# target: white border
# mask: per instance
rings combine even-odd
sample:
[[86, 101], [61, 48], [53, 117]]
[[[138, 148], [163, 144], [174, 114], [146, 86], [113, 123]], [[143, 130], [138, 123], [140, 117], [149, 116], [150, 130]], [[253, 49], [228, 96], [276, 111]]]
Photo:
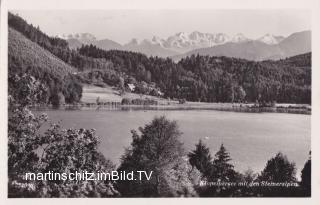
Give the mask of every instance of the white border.
[[[1, 7], [0, 48], [1, 53], [0, 57], [0, 97], [1, 119], [0, 128], [0, 204], [55, 204], [59, 203], [66, 204], [76, 204], [80, 205], [89, 203], [102, 204], [110, 203], [121, 204], [151, 204], [175, 203], [193, 204], [197, 203], [206, 204], [244, 204], [248, 205], [253, 204], [284, 204], [296, 205], [307, 204], [320, 204], [320, 182], [319, 178], [320, 174], [320, 128], [319, 124], [320, 120], [320, 69], [320, 39], [320, 4], [319, 0], [86, 0], [1, 0]], [[312, 116], [312, 182], [312, 198], [193, 198], [151, 199], [85, 199], [7, 199], [7, 38], [7, 11], [13, 9], [51, 9], [75, 9], [79, 10], [96, 9], [308, 9], [312, 14]]]

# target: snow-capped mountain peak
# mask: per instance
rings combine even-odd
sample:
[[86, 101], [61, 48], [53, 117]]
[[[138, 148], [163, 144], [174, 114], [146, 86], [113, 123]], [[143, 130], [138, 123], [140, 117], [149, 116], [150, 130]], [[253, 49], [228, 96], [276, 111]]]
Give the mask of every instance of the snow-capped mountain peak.
[[188, 38], [189, 40], [189, 37], [187, 33], [185, 32], [178, 32], [180, 33], [176, 33], [175, 36], [179, 37], [179, 38], [187, 40]]
[[250, 41], [250, 39], [245, 36], [245, 35], [241, 33], [237, 33], [236, 35], [232, 37], [231, 42], [236, 43], [238, 43]]
[[192, 40], [196, 40], [200, 38], [203, 38], [204, 36], [204, 34], [200, 32], [196, 31], [193, 32], [189, 34], [189, 38]]
[[[122, 45], [109, 39], [105, 39], [97, 40], [91, 33], [82, 33], [67, 35], [66, 34], [57, 36], [68, 41], [70, 48], [78, 48], [84, 45], [91, 44], [105, 50], [124, 50], [138, 52], [151, 56], [167, 57], [170, 56], [180, 56], [198, 53], [212, 55], [223, 55], [243, 58], [247, 59], [260, 60], [266, 57], [256, 57], [254, 53], [259, 52], [259, 49], [269, 51], [265, 53], [273, 53], [274, 50], [278, 51], [280, 47], [285, 47], [300, 39], [310, 39], [310, 31], [302, 34], [298, 32], [287, 37], [278, 36], [268, 33], [259, 38], [251, 39], [247, 38], [244, 34], [240, 33], [233, 36], [229, 36], [224, 33], [210, 33], [195, 31], [189, 32], [178, 32], [166, 38], [163, 38], [156, 36], [151, 37], [153, 38], [139, 39], [134, 38], [127, 43]], [[253, 49], [246, 49], [255, 52], [243, 52], [242, 47]], [[291, 51], [290, 55], [300, 54], [294, 51]], [[276, 57], [279, 56], [283, 56], [283, 53], [273, 55]], [[308, 52], [310, 49], [305, 48], [303, 51]], [[240, 51], [232, 48], [238, 48], [242, 51]]]
[[163, 47], [165, 46], [163, 45], [165, 41], [166, 40], [159, 38], [161, 37], [155, 36], [154, 35], [151, 41], [153, 44], [159, 45]]
[[93, 34], [87, 33], [78, 33], [74, 34], [67, 34], [69, 35], [65, 34], [60, 35], [57, 37], [67, 40], [72, 39], [76, 39], [83, 43], [88, 43], [93, 42], [97, 40], [95, 36]]
[[226, 34], [222, 33], [219, 33], [215, 34], [215, 44], [222, 44], [230, 41], [230, 37]]
[[165, 40], [161, 39], [161, 45], [162, 45], [166, 48], [172, 49], [179, 52], [185, 52], [194, 49], [206, 47], [210, 47], [216, 45], [222, 44], [228, 42], [230, 39], [228, 35], [221, 33], [213, 33], [215, 34], [207, 33], [202, 33], [198, 31], [194, 31], [190, 33], [182, 32], [177, 33], [172, 36], [170, 36]]
[[285, 38], [281, 36], [275, 36], [271, 34], [267, 33], [269, 34], [266, 34], [263, 36], [257, 39], [258, 41], [271, 45], [277, 44]]

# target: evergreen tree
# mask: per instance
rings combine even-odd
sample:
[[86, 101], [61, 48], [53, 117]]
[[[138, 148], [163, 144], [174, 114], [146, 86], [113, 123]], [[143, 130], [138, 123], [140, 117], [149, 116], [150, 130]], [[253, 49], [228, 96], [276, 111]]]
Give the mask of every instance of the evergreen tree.
[[[221, 183], [230, 182], [236, 183], [236, 182], [240, 181], [240, 174], [239, 174], [234, 170], [234, 166], [230, 163], [231, 159], [230, 155], [225, 148], [223, 144], [222, 143], [219, 150], [215, 155], [214, 159], [211, 166], [210, 173], [206, 180], [210, 182], [223, 182]], [[239, 187], [235, 186], [205, 186], [203, 187], [199, 187], [198, 191], [201, 196], [210, 197], [222, 197], [239, 196]]]
[[[286, 156], [279, 152], [276, 156], [272, 158], [267, 162], [266, 166], [258, 178], [259, 183], [295, 183], [297, 182], [296, 177], [296, 168], [294, 163], [293, 162], [289, 162]], [[260, 191], [263, 196], [268, 196], [272, 197], [279, 196], [277, 197], [284, 196], [293, 196], [298, 195], [298, 190], [296, 186], [292, 186], [288, 187], [284, 186], [263, 186], [265, 187], [260, 187]]]
[[230, 154], [227, 151], [223, 144], [222, 143], [219, 150], [215, 155], [215, 157], [213, 163], [213, 169], [212, 178], [218, 180], [225, 181], [229, 181], [234, 179], [235, 178], [235, 174], [234, 167], [231, 163], [229, 163], [231, 160]]
[[267, 162], [266, 166], [259, 177], [260, 180], [276, 182], [296, 182], [296, 171], [295, 164], [288, 161], [287, 157], [280, 152], [276, 155], [276, 156], [272, 158]]
[[196, 149], [191, 152], [188, 154], [189, 158], [189, 161], [193, 168], [194, 167], [195, 167], [201, 172], [202, 176], [207, 177], [210, 175], [212, 166], [212, 157], [211, 157], [209, 148], [201, 141], [200, 139], [198, 144], [196, 144]]

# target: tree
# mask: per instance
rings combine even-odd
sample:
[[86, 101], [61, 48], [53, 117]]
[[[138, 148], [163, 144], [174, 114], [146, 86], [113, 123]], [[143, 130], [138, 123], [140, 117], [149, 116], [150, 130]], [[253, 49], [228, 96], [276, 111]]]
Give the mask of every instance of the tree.
[[119, 79], [118, 86], [120, 91], [120, 95], [123, 95], [125, 93], [125, 89], [124, 78], [123, 77], [119, 77]]
[[304, 196], [311, 196], [311, 151], [309, 154], [309, 158], [307, 162], [305, 163], [304, 167], [301, 172], [301, 183], [302, 191]]
[[262, 172], [261, 173], [259, 177], [260, 180], [276, 182], [296, 182], [296, 171], [295, 164], [291, 162], [288, 161], [287, 157], [280, 152], [279, 152], [276, 156], [272, 158], [267, 162], [266, 166]]
[[61, 105], [65, 103], [65, 99], [64, 95], [60, 92], [56, 91], [55, 93], [54, 91], [50, 98], [51, 103], [53, 106], [53, 107], [57, 108]]
[[[260, 183], [264, 182], [275, 183], [296, 183], [297, 181], [295, 175], [296, 177], [296, 168], [294, 163], [288, 161], [287, 157], [280, 152], [278, 153], [277, 153], [275, 157], [271, 158], [267, 163], [264, 169], [258, 177], [258, 180]], [[265, 187], [260, 187], [261, 190], [260, 190], [263, 196], [293, 196], [297, 194], [297, 188], [293, 186], [289, 187], [281, 186], [267, 186]]]
[[192, 169], [185, 156], [185, 152], [182, 144], [179, 139], [181, 133], [176, 122], [167, 120], [165, 117], [155, 117], [151, 123], [139, 128], [141, 135], [139, 135], [136, 131], [132, 131], [133, 137], [132, 135], [133, 140], [130, 148], [128, 148], [123, 156], [119, 171], [129, 171], [144, 170], [148, 172], [153, 171], [151, 180], [133, 181], [119, 181], [117, 187], [124, 196], [131, 197], [155, 197], [190, 196], [194, 196], [197, 194], [194, 189], [194, 184], [199, 175], [197, 171]]
[[77, 78], [71, 75], [67, 75], [64, 81], [67, 83], [64, 83], [63, 93], [64, 99], [65, 97], [65, 102], [70, 104], [72, 103], [79, 102], [82, 96], [82, 86]]
[[201, 172], [202, 176], [207, 177], [210, 175], [212, 167], [212, 157], [211, 157], [209, 148], [201, 141], [200, 139], [198, 144], [196, 144], [196, 149], [191, 152], [188, 154], [189, 160], [190, 163], [192, 167], [195, 167]]
[[224, 181], [230, 181], [234, 179], [235, 177], [235, 175], [234, 166], [228, 162], [232, 161], [231, 160], [230, 154], [228, 153], [223, 144], [222, 143], [219, 150], [215, 155], [215, 157], [213, 163], [213, 172], [211, 177], [214, 179]]
[[[56, 173], [69, 173], [77, 171], [78, 172], [86, 171], [92, 173], [105, 173], [115, 170], [115, 165], [109, 160], [105, 159], [103, 155], [98, 151], [99, 139], [95, 134], [95, 130], [75, 129], [61, 130], [60, 125], [54, 125], [49, 129], [48, 129], [43, 137], [42, 147], [45, 149], [40, 149], [42, 152], [37, 172], [41, 172], [52, 171]], [[89, 181], [66, 180], [68, 181], [49, 181], [41, 182], [36, 184], [36, 190], [39, 190], [40, 196], [51, 197], [105, 197], [116, 196], [120, 194], [113, 188], [113, 183], [110, 181], [97, 180]]]
[[[206, 180], [210, 182], [223, 182], [221, 183], [230, 182], [236, 182], [240, 181], [241, 178], [239, 174], [234, 170], [234, 166], [230, 163], [231, 159], [230, 155], [225, 148], [223, 144], [221, 144], [219, 151], [216, 153], [213, 161], [211, 166], [210, 173]], [[238, 196], [239, 190], [239, 188], [235, 186], [207, 186], [209, 187], [204, 186], [199, 188], [198, 191], [199, 192], [201, 196], [210, 197], [221, 197], [234, 196]]]
[[246, 94], [246, 93], [242, 86], [237, 86], [236, 89], [235, 93], [236, 92], [235, 96], [236, 100], [236, 101], [241, 102], [243, 102], [245, 100]]
[[100, 99], [99, 95], [96, 99], [96, 104], [99, 105], [100, 105]]
[[10, 74], [9, 77], [8, 85], [9, 101], [9, 109], [21, 108], [25, 107], [29, 105], [38, 104], [45, 104], [46, 102], [48, 89], [46, 88], [44, 84], [37, 80], [31, 75], [27, 73], [25, 73], [20, 75], [14, 74]]

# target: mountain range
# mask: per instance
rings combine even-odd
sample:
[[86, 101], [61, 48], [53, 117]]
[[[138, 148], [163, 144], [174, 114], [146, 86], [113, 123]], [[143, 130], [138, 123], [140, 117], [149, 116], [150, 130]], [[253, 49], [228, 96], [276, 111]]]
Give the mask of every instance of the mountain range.
[[260, 38], [254, 39], [247, 38], [244, 34], [239, 33], [231, 37], [229, 35], [222, 33], [203, 33], [196, 31], [190, 33], [182, 32], [177, 33], [165, 39], [155, 36], [151, 39], [145, 39], [141, 41], [134, 38], [129, 42], [123, 45], [108, 39], [97, 40], [92, 34], [85, 33], [70, 35], [62, 35], [58, 37], [68, 40], [70, 48], [77, 48], [83, 45], [92, 44], [104, 50], [125, 50], [143, 53], [149, 56], [170, 57], [176, 60], [195, 54], [214, 56], [222, 56], [242, 58], [250, 60], [262, 60], [271, 59], [275, 60], [312, 51], [311, 50], [311, 31], [305, 31], [293, 33], [287, 37], [270, 34], [266, 34]]

